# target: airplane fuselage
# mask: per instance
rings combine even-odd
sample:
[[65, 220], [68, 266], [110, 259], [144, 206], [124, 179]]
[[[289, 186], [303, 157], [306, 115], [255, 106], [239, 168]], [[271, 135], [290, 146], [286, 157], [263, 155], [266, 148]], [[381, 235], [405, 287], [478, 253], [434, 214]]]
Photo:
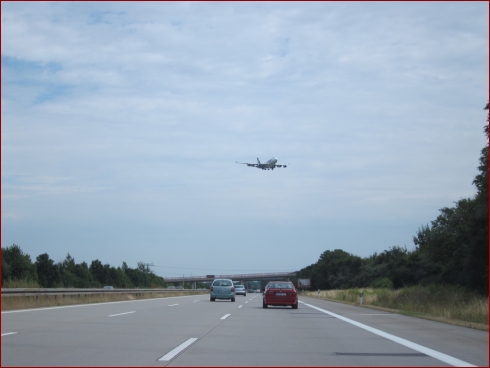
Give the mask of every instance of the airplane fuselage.
[[273, 157], [265, 163], [260, 163], [260, 161], [258, 161], [259, 163], [256, 167], [264, 170], [265, 169], [273, 169], [278, 160], [277, 159], [276, 157]]
[[286, 165], [278, 165], [276, 164], [278, 160], [276, 156], [264, 163], [261, 163], [259, 159], [257, 157], [257, 164], [247, 163], [239, 163], [241, 164], [245, 164], [250, 167], [255, 167], [264, 170], [272, 170], [277, 167], [281, 168], [285, 168], [288, 166]]

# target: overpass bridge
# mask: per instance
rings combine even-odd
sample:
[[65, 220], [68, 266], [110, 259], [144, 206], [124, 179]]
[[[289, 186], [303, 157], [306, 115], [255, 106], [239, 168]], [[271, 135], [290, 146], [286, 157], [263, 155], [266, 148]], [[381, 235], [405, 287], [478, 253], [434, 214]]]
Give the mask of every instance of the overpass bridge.
[[260, 281], [283, 280], [289, 280], [296, 277], [298, 271], [291, 272], [262, 273], [246, 274], [218, 274], [202, 276], [192, 276], [182, 277], [164, 278], [165, 283], [180, 283], [189, 282], [193, 283], [193, 287], [194, 289], [197, 282], [204, 282], [202, 283], [212, 282], [214, 279], [219, 278], [231, 279], [234, 281], [238, 281], [243, 284], [247, 283], [250, 281]]

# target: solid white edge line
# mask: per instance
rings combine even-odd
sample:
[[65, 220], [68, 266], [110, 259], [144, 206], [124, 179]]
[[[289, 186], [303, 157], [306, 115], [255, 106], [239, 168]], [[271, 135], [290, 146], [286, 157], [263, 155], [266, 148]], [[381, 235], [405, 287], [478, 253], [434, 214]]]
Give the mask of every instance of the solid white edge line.
[[118, 316], [128, 314], [135, 313], [135, 311], [130, 311], [132, 312], [127, 312], [118, 314], [110, 315], [107, 317], [111, 317]]
[[223, 320], [230, 316], [232, 314], [227, 314], [222, 317], [219, 319]]
[[169, 361], [186, 348], [195, 342], [199, 338], [190, 338], [185, 342], [180, 345], [165, 355], [161, 357], [158, 361]]
[[78, 307], [93, 306], [99, 305], [116, 304], [123, 303], [138, 302], [155, 301], [164, 299], [179, 298], [183, 298], [194, 297], [194, 295], [190, 296], [178, 296], [172, 297], [154, 298], [144, 299], [132, 300], [122, 301], [110, 302], [96, 303], [82, 304], [63, 306], [53, 307], [37, 308], [17, 310], [2, 311], [1, 314], [6, 314], [24, 312], [47, 310]]
[[439, 352], [423, 346], [393, 335], [387, 333], [380, 330], [376, 329], [355, 321], [306, 303], [299, 301], [303, 304], [319, 311], [330, 315], [341, 320], [354, 325], [358, 327], [385, 338], [402, 345], [414, 350], [425, 354], [443, 362], [449, 364], [453, 366], [466, 367], [476, 367], [469, 363]]
[[3, 336], [17, 334], [17, 332], [11, 332], [2, 334], [0, 335]]

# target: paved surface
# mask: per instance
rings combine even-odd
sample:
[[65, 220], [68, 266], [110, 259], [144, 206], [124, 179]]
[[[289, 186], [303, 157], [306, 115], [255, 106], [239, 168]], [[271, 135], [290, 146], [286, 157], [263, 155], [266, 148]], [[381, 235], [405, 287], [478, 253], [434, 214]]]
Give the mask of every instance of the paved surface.
[[488, 337], [487, 332], [331, 302], [301, 297], [298, 310], [281, 307], [262, 308], [262, 294], [248, 294], [236, 298], [236, 302], [224, 301], [210, 302], [208, 295], [107, 303], [31, 310], [2, 312], [2, 341], [1, 366], [232, 366], [452, 366], [464, 365], [489, 366]]

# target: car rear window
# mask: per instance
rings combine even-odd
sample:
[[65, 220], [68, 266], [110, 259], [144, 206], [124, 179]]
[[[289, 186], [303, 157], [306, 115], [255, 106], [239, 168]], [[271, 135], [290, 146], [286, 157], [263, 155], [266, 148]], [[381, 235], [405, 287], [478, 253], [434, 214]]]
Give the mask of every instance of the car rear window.
[[270, 285], [269, 283], [269, 288], [274, 288], [287, 289], [291, 289], [293, 288], [292, 284], [288, 283], [271, 283]]
[[232, 282], [229, 280], [216, 280], [213, 282], [213, 286], [232, 286]]

